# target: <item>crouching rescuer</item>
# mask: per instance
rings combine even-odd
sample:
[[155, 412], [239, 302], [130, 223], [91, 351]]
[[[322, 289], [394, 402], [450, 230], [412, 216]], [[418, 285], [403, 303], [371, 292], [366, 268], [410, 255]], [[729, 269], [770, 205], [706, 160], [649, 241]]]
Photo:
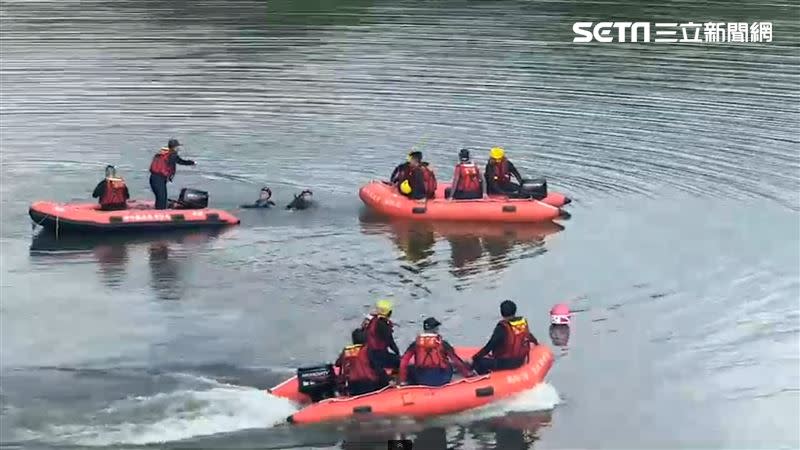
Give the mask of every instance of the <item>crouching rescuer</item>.
[[335, 366], [340, 368], [339, 379], [339, 392], [343, 395], [360, 395], [381, 389], [389, 384], [389, 377], [383, 368], [370, 357], [366, 345], [365, 331], [359, 328], [352, 332], [352, 344], [344, 348], [336, 362]]

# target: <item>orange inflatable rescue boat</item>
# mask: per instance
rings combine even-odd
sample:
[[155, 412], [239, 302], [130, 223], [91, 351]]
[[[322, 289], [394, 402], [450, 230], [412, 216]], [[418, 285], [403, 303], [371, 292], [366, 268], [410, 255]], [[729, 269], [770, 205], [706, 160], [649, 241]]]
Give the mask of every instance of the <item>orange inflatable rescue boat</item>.
[[34, 223], [57, 232], [99, 232], [122, 231], [143, 231], [148, 230], [159, 231], [192, 228], [204, 228], [221, 227], [240, 224], [240, 220], [226, 211], [207, 208], [189, 208], [180, 204], [181, 200], [173, 201], [173, 209], [156, 210], [152, 201], [128, 200], [126, 210], [108, 211], [101, 210], [97, 203], [59, 203], [51, 201], [36, 201], [29, 207], [29, 214]]
[[423, 201], [412, 200], [400, 194], [395, 186], [382, 181], [373, 181], [360, 188], [359, 197], [369, 208], [382, 215], [395, 218], [402, 218], [414, 220], [490, 222], [537, 222], [569, 217], [569, 213], [559, 208], [571, 202], [570, 198], [558, 193], [550, 192], [541, 200], [529, 199], [515, 199], [504, 196], [485, 196], [481, 199], [469, 200], [451, 200], [445, 198], [445, 191], [450, 185], [446, 183], [439, 184], [434, 198]]
[[[553, 355], [549, 348], [543, 345], [531, 347], [528, 363], [518, 369], [493, 372], [488, 374], [457, 380], [441, 387], [434, 387], [414, 385], [404, 386], [390, 386], [372, 393], [351, 397], [328, 398], [309, 405], [287, 418], [290, 423], [301, 424], [341, 420], [353, 417], [386, 416], [401, 416], [419, 418], [456, 413], [488, 404], [532, 388], [542, 382], [553, 363]], [[300, 385], [296, 375], [267, 391], [273, 395], [283, 397], [302, 404], [311, 403], [311, 398], [299, 390]], [[456, 347], [456, 351], [463, 360], [474, 354], [480, 348]]]

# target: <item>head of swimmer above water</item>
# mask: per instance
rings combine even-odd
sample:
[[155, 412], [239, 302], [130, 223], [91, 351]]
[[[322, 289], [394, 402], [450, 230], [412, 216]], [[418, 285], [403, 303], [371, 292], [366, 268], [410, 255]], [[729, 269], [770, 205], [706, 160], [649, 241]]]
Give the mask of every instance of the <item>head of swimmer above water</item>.
[[264, 201], [270, 200], [272, 193], [271, 189], [268, 187], [263, 187], [260, 192], [259, 196], [259, 200]]
[[115, 167], [112, 165], [107, 165], [105, 169], [105, 178], [116, 178], [117, 175]]

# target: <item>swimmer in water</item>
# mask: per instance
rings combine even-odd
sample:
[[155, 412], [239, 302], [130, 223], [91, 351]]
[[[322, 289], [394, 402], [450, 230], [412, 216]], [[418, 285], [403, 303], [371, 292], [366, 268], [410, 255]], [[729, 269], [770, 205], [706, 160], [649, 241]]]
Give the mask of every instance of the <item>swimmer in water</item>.
[[256, 201], [250, 204], [244, 204], [239, 207], [246, 208], [269, 208], [276, 205], [270, 200], [272, 195], [272, 190], [268, 187], [263, 187], [260, 192], [259, 197]]
[[557, 346], [564, 347], [568, 344], [570, 333], [569, 325], [571, 320], [571, 312], [567, 304], [561, 304], [554, 305], [550, 311], [550, 321], [551, 323], [549, 332], [553, 345]]
[[287, 204], [286, 209], [295, 210], [304, 210], [308, 208], [313, 204], [312, 199], [313, 194], [310, 190], [306, 189], [301, 192], [301, 193], [294, 196], [294, 200], [288, 205]]

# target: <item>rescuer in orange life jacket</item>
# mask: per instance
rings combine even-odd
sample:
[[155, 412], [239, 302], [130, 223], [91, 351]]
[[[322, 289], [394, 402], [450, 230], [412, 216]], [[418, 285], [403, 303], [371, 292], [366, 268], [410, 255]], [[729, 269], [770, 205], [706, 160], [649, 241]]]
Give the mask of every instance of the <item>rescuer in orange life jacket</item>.
[[[512, 163], [505, 157], [505, 153], [503, 149], [499, 147], [491, 148], [490, 157], [485, 169], [486, 189], [487, 194], [503, 194], [512, 195], [518, 193], [523, 182], [522, 176]], [[511, 181], [512, 176], [517, 179], [517, 184]]]
[[150, 185], [155, 197], [155, 209], [167, 209], [167, 182], [172, 180], [176, 172], [176, 165], [183, 165], [192, 166], [196, 164], [194, 161], [182, 159], [178, 154], [177, 149], [181, 144], [175, 139], [170, 139], [167, 146], [160, 149], [158, 153], [153, 158], [150, 167]]
[[483, 197], [483, 181], [478, 166], [474, 162], [470, 161], [470, 154], [468, 149], [461, 149], [459, 153], [459, 158], [460, 162], [456, 165], [451, 188], [445, 193], [452, 199], [479, 199]]
[[352, 331], [352, 345], [345, 347], [334, 365], [341, 369], [339, 375], [340, 392], [344, 395], [359, 395], [378, 390], [388, 385], [389, 378], [385, 371], [374, 360], [370, 359], [366, 345], [366, 339], [364, 330], [360, 328]]
[[105, 170], [105, 178], [98, 183], [93, 192], [93, 198], [99, 198], [99, 203], [102, 210], [110, 211], [117, 210], [123, 210], [127, 208], [127, 200], [130, 198], [128, 189], [124, 180], [116, 175], [116, 170], [114, 166], [108, 165]]
[[[419, 334], [414, 342], [410, 345], [401, 359], [400, 368], [400, 383], [416, 384], [430, 386], [441, 386], [450, 382], [452, 378], [454, 365], [463, 376], [468, 378], [472, 372], [465, 362], [460, 359], [450, 344], [441, 337], [438, 330], [441, 323], [432, 316], [423, 320], [423, 333]], [[414, 366], [409, 365], [413, 358]]]
[[[399, 357], [400, 353], [393, 336], [393, 325], [390, 319], [392, 312], [392, 303], [388, 300], [380, 300], [376, 302], [376, 312], [362, 323], [362, 329], [364, 329], [366, 336], [366, 344], [370, 358], [376, 362], [381, 369], [398, 369], [400, 360]], [[390, 348], [394, 353], [389, 353]]]
[[[508, 299], [501, 303], [500, 308], [502, 319], [498, 322], [488, 343], [472, 357], [472, 367], [477, 373], [482, 374], [497, 370], [507, 370], [519, 368], [526, 363], [529, 355], [530, 344], [538, 345], [538, 341], [530, 332], [526, 319], [516, 316], [517, 305]], [[491, 357], [486, 356], [491, 353]]]

